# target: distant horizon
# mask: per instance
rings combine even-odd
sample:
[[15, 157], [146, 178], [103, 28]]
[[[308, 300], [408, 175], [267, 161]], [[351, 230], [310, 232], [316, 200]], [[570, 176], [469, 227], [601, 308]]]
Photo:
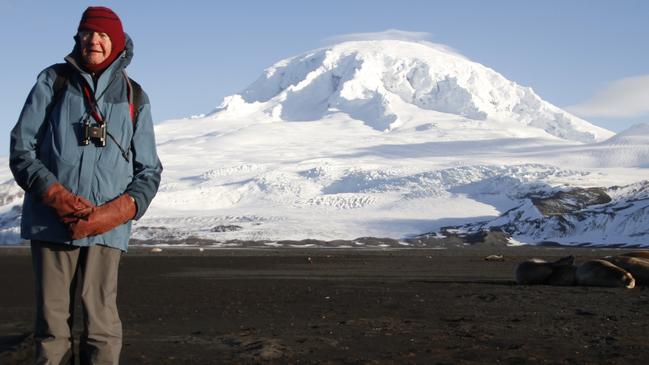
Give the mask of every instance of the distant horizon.
[[[134, 38], [136, 55], [128, 73], [142, 85], [151, 98], [155, 123], [208, 113], [218, 106], [225, 96], [235, 94], [249, 85], [268, 67], [277, 62], [341, 40], [370, 38], [375, 35], [392, 33], [394, 37], [413, 37], [448, 47], [474, 61], [493, 69], [518, 84], [530, 87], [543, 99], [596, 125], [618, 133], [637, 123], [649, 123], [649, 49], [644, 43], [649, 37], [649, 26], [644, 18], [649, 12], [649, 3], [642, 1], [615, 3], [604, 1], [585, 1], [530, 3], [503, 1], [491, 4], [468, 0], [450, 4], [410, 1], [395, 8], [391, 2], [359, 1], [351, 3], [332, 1], [325, 4], [306, 4], [295, 1], [283, 1], [273, 4], [215, 4], [199, 1], [148, 6], [145, 2], [107, 1], [103, 4], [112, 8], [121, 16], [126, 32]], [[50, 64], [59, 62], [73, 47], [72, 38], [83, 10], [92, 3], [85, 1], [75, 1], [58, 4], [41, 1], [9, 1], [0, 2], [0, 36], [11, 51], [0, 61], [3, 71], [0, 93], [0, 114], [4, 124], [0, 138], [0, 155], [8, 154], [9, 134], [38, 72]]]

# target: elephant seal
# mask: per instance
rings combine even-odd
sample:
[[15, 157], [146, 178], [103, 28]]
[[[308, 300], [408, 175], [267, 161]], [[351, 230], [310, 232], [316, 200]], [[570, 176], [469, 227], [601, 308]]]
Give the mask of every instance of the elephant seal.
[[649, 251], [647, 250], [643, 250], [645, 251], [634, 251], [622, 254], [621, 256], [635, 257], [638, 258], [645, 259], [649, 260]]
[[535, 258], [525, 261], [519, 264], [516, 270], [516, 281], [518, 284], [527, 285], [546, 284], [551, 285], [573, 285], [575, 281], [574, 274], [577, 268], [573, 266], [574, 256], [568, 256], [553, 262], [548, 262], [544, 260]]
[[546, 279], [545, 284], [549, 285], [560, 286], [571, 286], [576, 284], [576, 276], [577, 266], [571, 264], [569, 265], [561, 265], [555, 266], [554, 270], [550, 276]]
[[618, 287], [635, 288], [635, 278], [625, 270], [605, 260], [598, 259], [587, 261], [579, 266], [576, 272], [577, 285], [591, 286]]
[[636, 285], [640, 285], [645, 286], [649, 285], [649, 259], [643, 259], [643, 258], [625, 255], [618, 256], [611, 256], [603, 258], [609, 262], [625, 270], [631, 274], [636, 281]]

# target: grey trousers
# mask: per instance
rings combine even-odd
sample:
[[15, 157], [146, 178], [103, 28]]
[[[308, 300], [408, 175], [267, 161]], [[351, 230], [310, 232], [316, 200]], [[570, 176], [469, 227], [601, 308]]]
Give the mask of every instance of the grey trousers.
[[74, 364], [72, 329], [74, 303], [77, 281], [81, 282], [81, 295], [83, 311], [84, 329], [80, 341], [79, 351], [81, 364], [118, 364], [122, 343], [122, 328], [116, 305], [118, 270], [121, 254], [120, 250], [102, 246], [78, 247], [62, 244], [39, 241], [31, 241], [33, 267], [35, 275], [36, 301], [36, 323], [35, 328], [36, 364]]

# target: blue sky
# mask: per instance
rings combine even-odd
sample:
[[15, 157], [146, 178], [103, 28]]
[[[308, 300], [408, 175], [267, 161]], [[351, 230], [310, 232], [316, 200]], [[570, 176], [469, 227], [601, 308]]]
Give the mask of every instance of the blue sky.
[[0, 154], [7, 155], [9, 134], [38, 72], [53, 63], [59, 62], [73, 47], [73, 37], [83, 9], [91, 5], [109, 6], [118, 13], [135, 44], [135, 57], [128, 73], [141, 84], [150, 96], [155, 122], [209, 112], [219, 104], [223, 97], [238, 92], [256, 79], [264, 69], [279, 60], [327, 45], [337, 37], [357, 33], [380, 32], [390, 29], [416, 33], [430, 41], [447, 45], [470, 59], [492, 68], [519, 84], [532, 87], [541, 97], [558, 106], [565, 107], [597, 125], [616, 131], [622, 130], [635, 123], [649, 121], [649, 1], [619, 0], [469, 1], [383, 1], [379, 0], [277, 1], [106, 1], [101, 3], [84, 1], [0, 0], [0, 44], [3, 50], [0, 62]]

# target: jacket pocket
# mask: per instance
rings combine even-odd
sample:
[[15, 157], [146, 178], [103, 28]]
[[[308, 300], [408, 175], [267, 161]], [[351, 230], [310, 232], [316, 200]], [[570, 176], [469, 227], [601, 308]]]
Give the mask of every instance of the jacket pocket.
[[52, 160], [61, 160], [69, 164], [79, 164], [81, 159], [82, 151], [81, 141], [83, 118], [83, 114], [80, 107], [71, 107], [70, 102], [66, 97], [51, 113], [49, 122], [50, 126], [49, 133], [52, 156]]
[[105, 166], [97, 166], [95, 173], [95, 190], [97, 193], [96, 199], [98, 204], [102, 204], [111, 200], [119, 196], [126, 191], [126, 189], [132, 180], [132, 174], [129, 174], [127, 166], [120, 164], [118, 167], [111, 169]]
[[99, 154], [96, 169], [97, 182], [99, 197], [103, 202], [111, 200], [123, 193], [132, 180], [133, 174], [133, 166], [132, 162], [133, 158], [130, 148], [131, 138], [133, 133], [130, 119], [127, 119], [128, 114], [124, 112], [122, 107], [129, 104], [116, 104], [110, 106], [107, 111], [107, 138], [105, 147], [99, 147]]
[[[118, 104], [109, 107], [107, 112], [106, 125], [107, 133], [105, 146], [101, 148], [98, 160], [98, 164], [103, 167], [114, 168], [119, 168], [129, 164], [129, 162], [132, 158], [132, 154], [130, 150], [130, 145], [133, 132], [130, 120], [127, 113], [122, 110], [124, 105]], [[129, 106], [125, 103], [127, 110]]]

